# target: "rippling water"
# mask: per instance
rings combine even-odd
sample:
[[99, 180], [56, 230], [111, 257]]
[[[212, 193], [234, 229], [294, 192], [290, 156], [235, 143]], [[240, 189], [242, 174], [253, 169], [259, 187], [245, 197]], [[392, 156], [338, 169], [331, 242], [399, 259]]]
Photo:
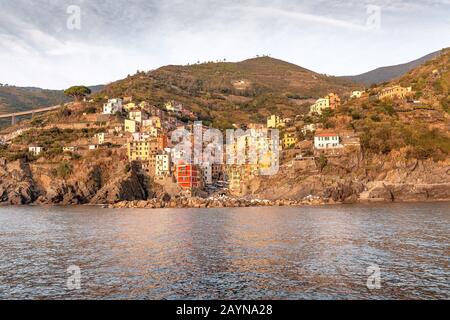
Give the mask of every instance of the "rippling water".
[[[64, 208], [43, 208], [27, 207], [0, 208], [0, 299], [81, 299], [301, 299], [331, 299], [390, 298], [401, 299], [450, 298], [450, 203], [436, 203], [430, 204], [360, 205], [311, 208], [284, 208], [131, 210], [113, 210], [88, 207]], [[367, 267], [377, 264], [381, 270], [381, 289], [372, 291], [367, 288]], [[72, 291], [67, 288], [67, 268], [73, 265], [81, 267], [81, 289]]]

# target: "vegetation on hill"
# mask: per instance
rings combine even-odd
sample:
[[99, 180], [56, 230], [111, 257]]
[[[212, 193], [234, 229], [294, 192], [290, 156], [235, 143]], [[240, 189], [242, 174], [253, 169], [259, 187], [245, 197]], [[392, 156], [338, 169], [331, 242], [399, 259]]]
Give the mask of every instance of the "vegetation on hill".
[[76, 100], [76, 101], [80, 101], [87, 96], [91, 94], [92, 91], [87, 87], [83, 86], [73, 86], [64, 91], [64, 94]]
[[67, 97], [65, 97], [62, 91], [54, 90], [45, 90], [37, 88], [29, 88], [10, 86], [0, 86], [0, 113], [7, 113], [24, 111], [34, 109], [61, 104], [68, 101]]
[[140, 72], [123, 80], [112, 83], [95, 95], [95, 100], [101, 102], [106, 98], [132, 96], [136, 101], [144, 100], [161, 107], [169, 100], [177, 100], [189, 108], [207, 123], [212, 122], [215, 127], [223, 128], [235, 123], [263, 122], [269, 114], [276, 113], [286, 116], [292, 116], [299, 113], [305, 113], [310, 99], [316, 99], [331, 92], [342, 94], [347, 93], [357, 86], [345, 80], [318, 74], [295, 65], [279, 60], [267, 57], [262, 57], [235, 63], [208, 63], [184, 66], [168, 66], [146, 73]]
[[396, 99], [380, 101], [376, 99], [360, 99], [351, 101], [339, 112], [352, 116], [351, 128], [361, 133], [361, 140], [364, 150], [370, 154], [389, 154], [392, 150], [406, 149], [408, 157], [418, 159], [426, 159], [431, 158], [437, 161], [450, 157], [450, 120], [449, 113], [450, 91], [450, 50], [443, 50], [439, 55], [395, 81], [384, 84], [379, 87], [373, 87], [371, 91], [374, 94], [384, 88], [394, 85], [400, 85], [404, 87], [412, 86], [414, 100]]

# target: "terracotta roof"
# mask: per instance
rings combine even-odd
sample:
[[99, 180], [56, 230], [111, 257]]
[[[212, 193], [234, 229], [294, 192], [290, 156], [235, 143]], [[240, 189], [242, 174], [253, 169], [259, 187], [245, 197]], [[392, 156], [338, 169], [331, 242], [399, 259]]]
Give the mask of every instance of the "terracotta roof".
[[318, 133], [314, 136], [319, 137], [330, 137], [339, 136], [339, 134], [334, 132], [321, 132], [323, 133]]

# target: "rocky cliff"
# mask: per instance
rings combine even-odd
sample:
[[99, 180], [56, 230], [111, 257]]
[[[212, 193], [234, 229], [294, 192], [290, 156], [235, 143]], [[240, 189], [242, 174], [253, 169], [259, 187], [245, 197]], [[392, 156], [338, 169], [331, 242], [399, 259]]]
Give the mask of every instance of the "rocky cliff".
[[[325, 166], [311, 160], [290, 166], [283, 164], [278, 175], [270, 177], [257, 177], [249, 182], [247, 199], [265, 199], [273, 201], [286, 200], [298, 202], [308, 200], [331, 203], [352, 203], [362, 201], [429, 201], [450, 200], [450, 160], [436, 162], [432, 160], [408, 160], [403, 152], [395, 152], [388, 156], [376, 156], [364, 159], [358, 152], [346, 155], [346, 159], [329, 157]], [[72, 169], [74, 173], [66, 180], [55, 176], [54, 167], [50, 164], [35, 163], [31, 165], [22, 159], [12, 162], [0, 159], [0, 202], [4, 204], [22, 205], [31, 204], [55, 204], [62, 205], [85, 204], [113, 204], [125, 201], [135, 201], [157, 199], [168, 202], [176, 198], [173, 192], [168, 192], [164, 186], [152, 182], [150, 178], [132, 167], [125, 171], [126, 164], [120, 162], [100, 160], [90, 164], [82, 162]]]
[[0, 163], [0, 203], [16, 205], [35, 204], [59, 204], [63, 205], [82, 204], [110, 204], [125, 200], [143, 200], [153, 196], [150, 186], [145, 177], [132, 168], [126, 173], [120, 165], [115, 168], [96, 163], [88, 165], [82, 164], [74, 168], [74, 174], [68, 179], [62, 179], [55, 176], [53, 167], [36, 164], [30, 165], [23, 160], [19, 160], [9, 163], [2, 159]]
[[[407, 159], [404, 151], [399, 151], [386, 156], [376, 156], [364, 159], [358, 154], [348, 155], [346, 159], [340, 159], [329, 158], [326, 166], [321, 169], [318, 163], [312, 162], [307, 170], [295, 166], [289, 167], [283, 167], [278, 175], [273, 177], [261, 177], [251, 182], [252, 197], [275, 200], [282, 199], [302, 200], [308, 198], [317, 198], [326, 199], [332, 202], [385, 201], [431, 201], [450, 200], [450, 159], [442, 161]], [[311, 170], [311, 166], [315, 166], [315, 171]]]

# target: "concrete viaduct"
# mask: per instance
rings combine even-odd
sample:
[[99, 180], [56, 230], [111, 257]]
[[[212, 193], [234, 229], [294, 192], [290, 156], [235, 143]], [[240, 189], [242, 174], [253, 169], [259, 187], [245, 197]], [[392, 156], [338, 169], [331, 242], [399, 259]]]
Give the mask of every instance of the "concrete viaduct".
[[11, 118], [11, 123], [13, 126], [16, 122], [16, 117], [28, 115], [30, 115], [34, 116], [35, 114], [53, 111], [58, 109], [62, 107], [59, 105], [55, 106], [42, 108], [31, 110], [20, 112], [5, 114], [0, 114], [0, 119], [6, 119]]

